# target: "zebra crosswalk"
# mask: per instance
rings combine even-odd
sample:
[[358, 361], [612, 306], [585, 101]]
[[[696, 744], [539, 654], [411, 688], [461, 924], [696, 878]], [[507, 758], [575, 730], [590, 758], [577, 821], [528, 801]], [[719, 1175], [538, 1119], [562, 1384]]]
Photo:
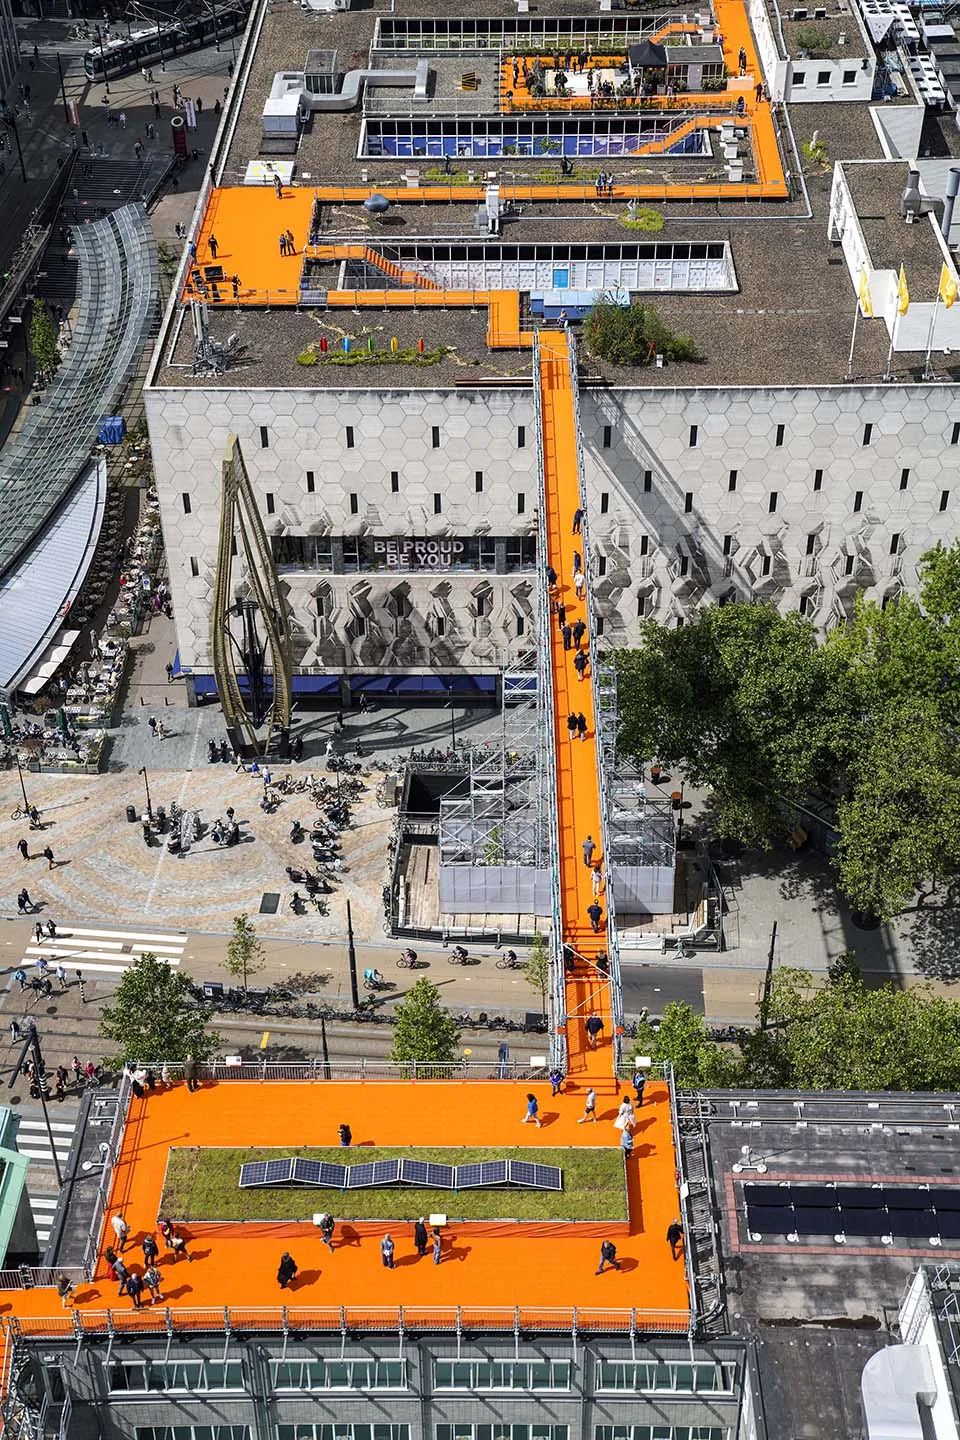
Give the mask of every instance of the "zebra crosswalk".
[[126, 931], [101, 929], [70, 925], [58, 929], [52, 938], [32, 939], [18, 965], [24, 968], [32, 967], [41, 956], [47, 959], [51, 972], [61, 963], [71, 972], [80, 969], [85, 975], [121, 975], [145, 953], [150, 952], [172, 966], [179, 966], [188, 940], [185, 934], [174, 932]]
[[51, 1113], [50, 1127], [53, 1137], [53, 1151], [42, 1114], [38, 1111], [18, 1111], [16, 1147], [18, 1152], [31, 1161], [27, 1184], [27, 1194], [41, 1252], [49, 1238], [58, 1201], [53, 1164], [54, 1151], [60, 1164], [61, 1171], [65, 1170], [77, 1125], [76, 1118], [69, 1118], [72, 1108], [66, 1111], [57, 1107], [56, 1119]]
[[[39, 1162], [53, 1163], [53, 1155], [45, 1123], [42, 1116], [20, 1114], [17, 1134], [17, 1149], [19, 1153]], [[50, 1127], [53, 1137], [53, 1149], [62, 1166], [68, 1158], [76, 1126], [76, 1121], [56, 1119], [51, 1116]]]

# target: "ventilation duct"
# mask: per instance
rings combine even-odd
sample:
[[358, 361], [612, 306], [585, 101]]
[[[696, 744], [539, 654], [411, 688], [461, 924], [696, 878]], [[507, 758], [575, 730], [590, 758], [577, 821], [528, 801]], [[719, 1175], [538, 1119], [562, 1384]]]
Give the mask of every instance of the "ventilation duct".
[[883, 1349], [872, 1355], [863, 1368], [861, 1376], [861, 1392], [867, 1440], [925, 1440], [928, 1431], [921, 1418], [920, 1406], [932, 1407], [936, 1398], [936, 1386], [926, 1348], [920, 1345], [895, 1345]]

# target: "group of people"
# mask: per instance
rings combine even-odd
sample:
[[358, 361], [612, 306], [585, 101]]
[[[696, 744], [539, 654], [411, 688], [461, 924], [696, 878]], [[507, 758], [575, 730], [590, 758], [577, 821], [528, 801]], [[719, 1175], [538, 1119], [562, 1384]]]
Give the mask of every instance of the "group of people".
[[[437, 1225], [428, 1231], [426, 1217], [420, 1216], [414, 1224], [412, 1238], [417, 1258], [422, 1258], [431, 1250], [434, 1265], [442, 1263], [444, 1235]], [[281, 1289], [290, 1288], [299, 1272], [299, 1266], [291, 1254], [285, 1250], [281, 1256], [278, 1266], [277, 1281]], [[332, 1214], [324, 1212], [316, 1218], [322, 1242], [333, 1254], [336, 1220]], [[396, 1243], [388, 1231], [380, 1240], [381, 1261], [384, 1268], [395, 1269]]]
[[[152, 1303], [162, 1303], [164, 1298], [161, 1292], [162, 1278], [159, 1268], [160, 1252], [156, 1237], [151, 1231], [142, 1238], [143, 1265], [139, 1268], [129, 1267], [122, 1257], [130, 1238], [130, 1227], [122, 1213], [116, 1213], [111, 1220], [116, 1249], [112, 1244], [105, 1247], [104, 1256], [110, 1277], [119, 1283], [118, 1295], [129, 1295], [135, 1308], [141, 1308], [145, 1291], [149, 1293]], [[192, 1262], [186, 1237], [174, 1227], [169, 1219], [159, 1218], [158, 1229], [174, 1261], [184, 1258]], [[65, 1306], [69, 1303], [70, 1295], [60, 1295]]]

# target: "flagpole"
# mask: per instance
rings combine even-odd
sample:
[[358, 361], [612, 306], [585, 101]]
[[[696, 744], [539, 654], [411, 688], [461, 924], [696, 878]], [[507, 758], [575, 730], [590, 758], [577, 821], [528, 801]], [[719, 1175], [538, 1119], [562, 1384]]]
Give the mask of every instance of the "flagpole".
[[941, 299], [939, 288], [938, 289], [929, 329], [925, 364], [922, 379], [926, 381], [934, 379], [934, 373], [931, 369], [931, 358], [935, 326]]
[[897, 334], [900, 317], [900, 295], [899, 278], [903, 270], [902, 261], [898, 271], [898, 279], [895, 302], [895, 310], [886, 367], [883, 379], [887, 383], [893, 378], [891, 368], [892, 360]]
[[854, 319], [846, 374], [845, 378], [849, 381], [852, 377], [853, 370], [854, 350], [857, 331], [858, 318], [860, 313], [860, 300], [858, 295], [855, 305]]

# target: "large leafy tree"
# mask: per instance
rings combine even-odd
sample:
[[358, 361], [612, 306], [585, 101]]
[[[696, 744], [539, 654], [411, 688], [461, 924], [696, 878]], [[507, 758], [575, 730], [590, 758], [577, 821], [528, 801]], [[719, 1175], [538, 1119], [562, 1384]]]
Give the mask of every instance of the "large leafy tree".
[[190, 1055], [199, 1060], [208, 1059], [220, 1045], [220, 1034], [207, 1028], [210, 1010], [194, 997], [190, 977], [162, 962], [152, 952], [144, 952], [125, 972], [115, 994], [113, 1004], [103, 1009], [100, 1025], [101, 1036], [118, 1047], [123, 1059], [146, 1062], [183, 1061]]
[[719, 1087], [734, 1083], [734, 1068], [725, 1051], [711, 1041], [705, 1018], [685, 1002], [667, 1002], [657, 1027], [647, 1022], [639, 1026], [632, 1057], [648, 1056], [656, 1062], [668, 1062], [672, 1065], [676, 1084], [682, 1088]]
[[422, 978], [414, 984], [406, 999], [396, 1007], [396, 1021], [390, 1058], [396, 1062], [415, 1062], [447, 1064], [457, 1061], [460, 1035], [453, 1017], [440, 1003], [438, 990], [428, 979]]
[[830, 679], [831, 663], [817, 647], [813, 625], [796, 615], [784, 617], [762, 603], [705, 608], [693, 623], [671, 630], [650, 622], [643, 626], [640, 648], [617, 654], [621, 747], [641, 761], [653, 758], [682, 766], [690, 782], [713, 790], [716, 830], [749, 842], [767, 839], [781, 823], [775, 797], [805, 798], [816, 779], [835, 767], [837, 746], [843, 743], [843, 712]]
[[955, 1090], [960, 1084], [960, 1004], [934, 994], [926, 985], [902, 990], [890, 985], [869, 989], [856, 974], [845, 968], [827, 985], [815, 988], [808, 972], [784, 968], [774, 975], [762, 1046], [755, 1046], [767, 1068], [759, 1068], [750, 1042], [744, 1043], [741, 1082], [745, 1084], [778, 1084], [800, 1089], [917, 1090]]
[[550, 977], [550, 966], [548, 946], [542, 933], [538, 931], [534, 936], [528, 956], [523, 968], [524, 978], [529, 986], [540, 995], [542, 1010], [546, 1012], [546, 1000]]
[[35, 298], [32, 305], [28, 344], [30, 353], [42, 375], [50, 375], [60, 363], [57, 330], [43, 300]]
[[925, 882], [942, 880], [960, 865], [960, 763], [954, 738], [947, 733], [935, 702], [924, 698], [895, 702], [883, 712], [854, 767], [852, 794], [837, 806], [841, 837], [837, 857], [841, 888], [855, 906], [884, 920], [890, 919], [907, 904]]

